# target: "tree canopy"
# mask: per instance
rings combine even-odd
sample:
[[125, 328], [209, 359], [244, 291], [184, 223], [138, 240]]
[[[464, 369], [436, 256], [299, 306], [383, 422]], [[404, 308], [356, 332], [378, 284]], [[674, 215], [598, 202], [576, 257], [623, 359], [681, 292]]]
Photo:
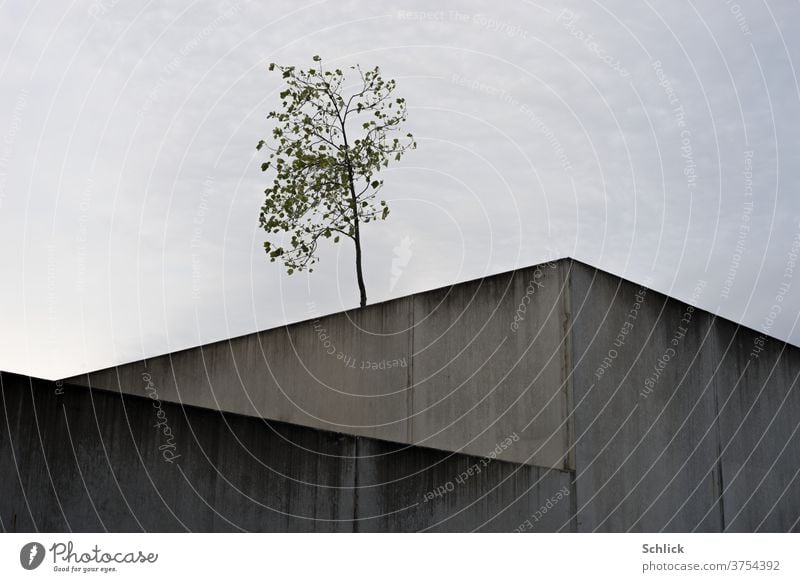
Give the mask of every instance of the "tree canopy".
[[363, 307], [367, 303], [361, 264], [360, 225], [388, 217], [389, 208], [385, 200], [378, 200], [377, 194], [384, 185], [379, 173], [393, 161], [398, 161], [408, 149], [417, 147], [412, 134], [402, 132], [401, 128], [406, 119], [406, 101], [394, 95], [396, 82], [382, 78], [379, 67], [364, 70], [358, 65], [350, 67], [356, 83], [347, 84], [341, 68], [325, 69], [320, 56], [313, 56], [314, 66], [307, 69], [270, 64], [268, 70], [280, 73], [285, 86], [279, 93], [281, 107], [266, 116], [275, 123], [270, 141], [260, 140], [256, 149], [268, 148], [269, 156], [261, 167], [262, 171], [275, 171], [272, 183], [265, 191], [266, 197], [260, 213], [259, 224], [269, 235], [287, 234], [280, 243], [269, 239], [263, 244], [271, 261], [282, 260], [289, 274], [311, 268], [317, 260], [317, 249], [321, 240], [330, 239], [337, 244], [344, 236], [354, 241], [356, 249], [356, 268]]

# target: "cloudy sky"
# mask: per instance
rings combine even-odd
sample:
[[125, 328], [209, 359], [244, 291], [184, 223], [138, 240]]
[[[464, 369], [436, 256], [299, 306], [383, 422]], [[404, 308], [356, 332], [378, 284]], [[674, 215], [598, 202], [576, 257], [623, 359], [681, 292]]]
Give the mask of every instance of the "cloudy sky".
[[796, 70], [800, 53], [800, 6], [796, 1], [624, 2], [438, 2], [393, 2], [390, 7], [367, 1], [257, 2], [242, 0], [154, 3], [111, 0], [36, 3], [11, 0], [0, 11], [0, 368], [53, 379], [357, 306], [352, 246], [325, 246], [315, 273], [290, 277], [264, 257], [257, 217], [267, 182], [255, 144], [271, 130], [265, 114], [277, 104], [278, 78], [265, 70], [269, 61], [305, 66], [318, 53], [333, 67], [380, 65], [409, 105], [408, 126], [419, 147], [385, 173], [385, 196], [393, 210], [388, 221], [365, 228], [365, 273], [372, 302], [566, 256], [576, 258], [686, 300], [700, 281], [707, 283], [696, 303], [719, 314], [799, 345], [800, 251], [800, 88]]

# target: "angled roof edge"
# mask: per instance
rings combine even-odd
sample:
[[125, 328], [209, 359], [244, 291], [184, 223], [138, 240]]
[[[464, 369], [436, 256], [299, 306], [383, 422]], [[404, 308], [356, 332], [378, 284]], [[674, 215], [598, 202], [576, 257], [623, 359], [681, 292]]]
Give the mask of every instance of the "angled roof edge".
[[691, 305], [696, 309], [700, 311], [744, 329], [757, 334], [774, 341], [800, 349], [800, 345], [794, 344], [787, 340], [776, 336], [742, 322], [730, 318], [715, 312], [711, 309], [664, 291], [643, 284], [637, 281], [590, 264], [582, 260], [571, 257], [565, 257], [573, 262], [629, 283], [643, 287], [652, 292], [674, 301], [678, 301], [687, 305]]
[[[366, 307], [373, 307], [405, 299], [427, 293], [431, 293], [448, 289], [456, 286], [474, 283], [497, 277], [506, 276], [516, 272], [534, 268], [547, 263], [568, 261], [635, 285], [642, 286], [653, 292], [672, 300], [690, 304], [686, 300], [643, 284], [627, 277], [590, 264], [582, 260], [569, 256], [557, 257], [530, 265], [459, 281], [447, 285], [421, 290], [405, 295], [394, 297], [371, 303]], [[310, 322], [325, 317], [359, 311], [359, 306], [348, 309], [319, 314], [305, 319], [291, 320], [282, 324], [229, 337], [213, 340], [200, 344], [120, 362], [101, 368], [90, 369], [67, 377], [39, 377], [13, 370], [0, 370], [4, 372], [36, 378], [53, 381], [81, 376], [115, 368], [141, 361], [198, 349], [286, 327]], [[715, 317], [751, 331], [773, 340], [795, 347], [800, 347], [788, 341], [764, 332], [741, 322], [731, 319], [699, 305], [692, 305], [696, 308]]]

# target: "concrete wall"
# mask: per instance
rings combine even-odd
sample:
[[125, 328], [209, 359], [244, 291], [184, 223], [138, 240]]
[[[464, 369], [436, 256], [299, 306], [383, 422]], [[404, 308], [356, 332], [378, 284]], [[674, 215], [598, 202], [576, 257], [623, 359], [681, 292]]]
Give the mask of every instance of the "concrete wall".
[[[800, 350], [578, 262], [568, 260], [514, 272], [96, 373], [72, 380], [64, 395], [54, 396], [52, 385], [4, 375], [4, 407], [8, 420], [0, 447], [0, 483], [0, 513], [3, 529], [91, 529], [315, 531], [525, 530], [544, 531], [800, 531], [800, 436]], [[153, 409], [144, 395], [163, 400], [182, 457], [173, 464], [164, 461], [158, 449], [163, 434], [153, 427]], [[480, 460], [492, 450], [505, 462]], [[698, 283], [697, 296], [713, 292]]]
[[504, 460], [556, 468], [572, 468], [569, 452], [567, 361], [564, 331], [566, 314], [564, 290], [568, 261], [513, 272], [288, 326], [72, 378], [66, 382], [137, 395], [145, 395], [145, 372], [162, 400], [362, 436], [483, 456], [514, 433], [521, 440], [501, 453]]
[[[728, 321], [716, 318], [711, 335], [713, 342], [704, 356], [712, 362], [720, 362], [714, 382], [719, 419], [717, 425], [720, 443], [720, 481], [724, 491], [722, 512], [723, 522], [727, 531], [800, 531], [800, 421], [800, 388], [797, 383], [800, 372], [800, 350], [787, 344], [745, 330]], [[765, 338], [764, 351], [754, 356], [753, 349]]]
[[[167, 442], [152, 399], [65, 386], [63, 394], [57, 394], [55, 383], [0, 373], [2, 427], [0, 436], [0, 527], [4, 532], [74, 531], [513, 531], [571, 483], [567, 472], [480, 458], [397, 444], [192, 407], [160, 403], [177, 457], [168, 463], [162, 454]], [[572, 527], [569, 495], [531, 523], [535, 532]]]
[[[571, 273], [575, 407], [577, 515], [579, 531], [800, 531], [800, 441], [797, 430], [800, 419], [800, 393], [797, 388], [800, 350], [777, 340], [767, 340], [763, 353], [751, 354], [764, 337], [755, 332], [577, 262]], [[711, 291], [699, 285], [698, 294]]]

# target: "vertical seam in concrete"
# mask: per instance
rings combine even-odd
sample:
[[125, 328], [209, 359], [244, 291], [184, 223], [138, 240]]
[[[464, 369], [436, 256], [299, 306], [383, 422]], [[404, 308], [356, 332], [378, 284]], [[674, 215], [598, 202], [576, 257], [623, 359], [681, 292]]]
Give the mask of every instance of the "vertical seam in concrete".
[[413, 445], [413, 431], [414, 401], [413, 395], [414, 387], [413, 373], [414, 361], [414, 348], [415, 344], [414, 340], [415, 332], [415, 297], [411, 296], [409, 303], [409, 356], [407, 380], [407, 417], [406, 421], [407, 427], [407, 442]]
[[[719, 379], [717, 377], [714, 382], [713, 395], [714, 407], [715, 429], [717, 444], [716, 442], [717, 456], [717, 481], [720, 517], [720, 531], [724, 532], [726, 527], [725, 518], [724, 487], [724, 481], [722, 464], [723, 460], [722, 440], [720, 424], [721, 420], [719, 403], [718, 386]], [[713, 319], [711, 325], [717, 325]]]
[[354, 464], [353, 509], [353, 519], [352, 530], [354, 533], [358, 533], [358, 499], [359, 491], [358, 487], [359, 483], [359, 446], [360, 437], [354, 437]]
[[574, 360], [572, 356], [572, 343], [571, 316], [572, 312], [571, 273], [571, 262], [563, 261], [562, 268], [566, 266], [567, 272], [563, 274], [563, 280], [564, 298], [562, 302], [564, 310], [564, 320], [562, 329], [564, 338], [563, 352], [564, 351], [563, 373], [562, 377], [564, 382], [565, 398], [566, 442], [567, 454], [564, 460], [564, 469], [569, 470], [575, 470], [575, 453], [573, 445], [575, 440], [575, 429], [572, 415], [574, 400], [573, 388], [574, 376], [571, 367]]
[[571, 524], [571, 532], [579, 532], [578, 512], [577, 471], [577, 450], [574, 409], [574, 384], [576, 375], [574, 370], [569, 367], [574, 361], [573, 353], [574, 349], [573, 337], [574, 333], [574, 322], [570, 320], [574, 311], [572, 302], [573, 298], [572, 290], [573, 278], [572, 270], [575, 264], [570, 258], [562, 262], [567, 270], [564, 276], [564, 287], [566, 296], [564, 302], [565, 309], [567, 316], [567, 322], [565, 326], [565, 358], [568, 365], [565, 369], [569, 378], [566, 386], [567, 394], [567, 425], [568, 451], [568, 460], [571, 464], [570, 477], [570, 488], [571, 492], [570, 509], [572, 515]]
[[577, 509], [578, 509], [577, 496], [577, 484], [576, 482], [577, 470], [569, 471], [570, 485], [571, 497], [570, 501], [571, 525], [570, 529], [572, 533], [578, 533], [579, 529]]

